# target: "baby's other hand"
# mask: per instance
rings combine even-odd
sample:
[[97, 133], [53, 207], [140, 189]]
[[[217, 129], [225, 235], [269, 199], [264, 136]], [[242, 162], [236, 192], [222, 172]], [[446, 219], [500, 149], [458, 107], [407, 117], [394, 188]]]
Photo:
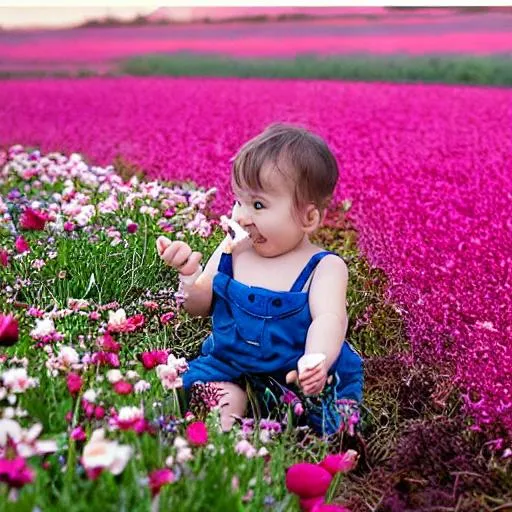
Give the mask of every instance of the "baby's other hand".
[[324, 388], [328, 378], [328, 369], [326, 365], [326, 361], [324, 360], [314, 367], [303, 370], [298, 376], [298, 383], [305, 395], [315, 396], [320, 394]]
[[156, 243], [158, 253], [162, 260], [168, 265], [178, 270], [179, 273], [185, 276], [194, 274], [200, 266], [200, 261], [203, 255], [199, 252], [193, 252], [189, 245], [185, 242], [181, 241], [172, 241], [163, 236], [159, 236]]

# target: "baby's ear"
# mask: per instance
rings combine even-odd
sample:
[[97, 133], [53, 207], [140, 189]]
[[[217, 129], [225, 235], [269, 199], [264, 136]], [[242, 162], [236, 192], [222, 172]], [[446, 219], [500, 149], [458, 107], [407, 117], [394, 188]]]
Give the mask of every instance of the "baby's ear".
[[303, 228], [306, 233], [311, 233], [315, 231], [321, 224], [322, 220], [320, 212], [318, 208], [311, 202], [306, 208], [303, 214]]

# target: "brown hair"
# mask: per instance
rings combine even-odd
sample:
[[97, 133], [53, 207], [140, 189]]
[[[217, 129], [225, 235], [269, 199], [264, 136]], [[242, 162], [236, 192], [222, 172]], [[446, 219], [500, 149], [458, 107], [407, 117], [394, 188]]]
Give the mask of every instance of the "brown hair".
[[294, 193], [294, 204], [296, 213], [308, 204], [313, 203], [318, 209], [322, 215], [332, 196], [338, 177], [338, 166], [334, 156], [323, 139], [319, 136], [299, 126], [277, 123], [269, 126], [261, 133], [244, 144], [234, 158], [232, 169], [232, 177], [239, 188], [244, 184], [256, 190], [262, 190], [261, 171], [263, 165], [270, 162], [280, 172], [285, 176], [292, 179], [295, 184]]

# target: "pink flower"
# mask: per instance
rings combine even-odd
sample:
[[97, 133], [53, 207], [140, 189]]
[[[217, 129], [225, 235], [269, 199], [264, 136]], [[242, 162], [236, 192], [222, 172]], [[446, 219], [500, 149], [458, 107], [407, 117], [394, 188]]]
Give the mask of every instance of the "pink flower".
[[17, 342], [19, 337], [19, 333], [18, 322], [16, 318], [10, 314], [6, 315], [0, 313], [0, 346], [12, 346]]
[[85, 441], [86, 439], [86, 434], [82, 427], [80, 426], [76, 426], [72, 431], [70, 435], [71, 439], [75, 440], [76, 441]]
[[121, 345], [115, 341], [113, 337], [107, 332], [97, 340], [98, 346], [107, 352], [117, 353], [121, 350]]
[[116, 382], [113, 386], [114, 392], [120, 395], [127, 395], [132, 393], [133, 389], [133, 388], [132, 384], [124, 380], [121, 380]]
[[286, 474], [286, 486], [288, 490], [302, 498], [311, 498], [325, 495], [330, 485], [333, 476], [325, 469], [315, 464], [307, 463], [297, 463], [290, 467]]
[[91, 311], [93, 312], [89, 313], [88, 318], [93, 321], [96, 321], [100, 319], [101, 317], [100, 313], [96, 311]]
[[168, 351], [164, 350], [154, 350], [156, 351], [145, 352], [141, 354], [141, 359], [143, 364], [146, 369], [152, 369], [158, 365], [166, 365], [168, 356]]
[[74, 223], [70, 221], [65, 221], [63, 227], [66, 232], [70, 232], [74, 231], [75, 227], [75, 225]]
[[27, 207], [23, 213], [20, 218], [20, 227], [25, 230], [44, 230], [46, 222], [48, 221], [49, 217], [47, 213], [35, 210], [29, 207]]
[[115, 368], [120, 368], [120, 363], [119, 356], [115, 353], [111, 352], [99, 351], [101, 352], [96, 352], [92, 354], [91, 359], [92, 364], [95, 364], [105, 366], [109, 366]]
[[8, 266], [9, 262], [9, 256], [8, 252], [4, 249], [0, 249], [0, 265], [6, 267]]
[[170, 322], [174, 317], [175, 316], [173, 312], [169, 312], [162, 315], [161, 315], [160, 319], [161, 323], [165, 325], [166, 324]]
[[187, 439], [190, 444], [194, 446], [203, 446], [207, 444], [208, 440], [208, 433], [207, 428], [204, 422], [199, 421], [191, 423], [187, 426], [186, 433]]
[[152, 497], [156, 496], [164, 485], [172, 483], [176, 480], [175, 473], [174, 475], [173, 471], [167, 468], [163, 468], [152, 471], [149, 476], [149, 485], [151, 492]]
[[132, 430], [139, 434], [144, 433], [147, 429], [148, 425], [145, 419], [143, 410], [137, 407], [131, 406], [125, 406], [120, 409], [118, 414], [114, 414], [110, 421], [111, 426], [116, 427], [120, 430], [126, 431], [128, 430]]
[[[310, 509], [310, 512], [352, 512], [347, 508], [336, 504], [324, 503], [321, 502], [316, 504]], [[307, 509], [302, 509], [305, 510]]]
[[94, 415], [96, 419], [100, 420], [104, 418], [105, 414], [105, 409], [101, 406], [96, 406], [94, 410]]
[[324, 496], [322, 495], [323, 496], [318, 496], [311, 498], [301, 498], [299, 501], [301, 510], [305, 512], [311, 512], [314, 508], [324, 504]]
[[359, 457], [358, 453], [354, 450], [348, 450], [347, 452], [338, 454], [332, 454], [328, 455], [321, 461], [319, 465], [328, 471], [332, 476], [339, 472], [344, 473], [351, 471], [356, 465]]
[[74, 396], [78, 394], [81, 388], [83, 381], [82, 383], [82, 378], [77, 374], [73, 373], [69, 373], [67, 377], [67, 387], [70, 394]]
[[127, 318], [124, 310], [122, 308], [114, 312], [112, 311], [109, 312], [108, 328], [109, 332], [118, 332], [122, 333], [133, 332], [143, 326], [145, 322], [144, 315], [140, 314], [135, 315]]
[[25, 240], [23, 236], [19, 235], [16, 239], [15, 244], [16, 251], [21, 254], [22, 253], [29, 252], [30, 248], [28, 244]]
[[0, 458], [0, 482], [5, 482], [9, 486], [15, 488], [20, 488], [34, 480], [34, 472], [26, 463], [25, 459], [21, 457], [17, 457], [13, 459]]

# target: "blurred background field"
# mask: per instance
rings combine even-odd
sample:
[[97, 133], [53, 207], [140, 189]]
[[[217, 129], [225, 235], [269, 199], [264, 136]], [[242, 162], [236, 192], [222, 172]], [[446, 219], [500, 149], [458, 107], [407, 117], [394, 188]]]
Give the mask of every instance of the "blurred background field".
[[389, 8], [379, 7], [279, 8], [160, 8], [148, 13], [122, 19], [112, 15], [101, 18], [85, 19], [73, 27], [15, 28], [0, 22], [0, 73], [2, 77], [27, 76], [151, 75], [334, 78], [364, 80], [407, 81], [506, 85], [512, 84], [512, 8]]

